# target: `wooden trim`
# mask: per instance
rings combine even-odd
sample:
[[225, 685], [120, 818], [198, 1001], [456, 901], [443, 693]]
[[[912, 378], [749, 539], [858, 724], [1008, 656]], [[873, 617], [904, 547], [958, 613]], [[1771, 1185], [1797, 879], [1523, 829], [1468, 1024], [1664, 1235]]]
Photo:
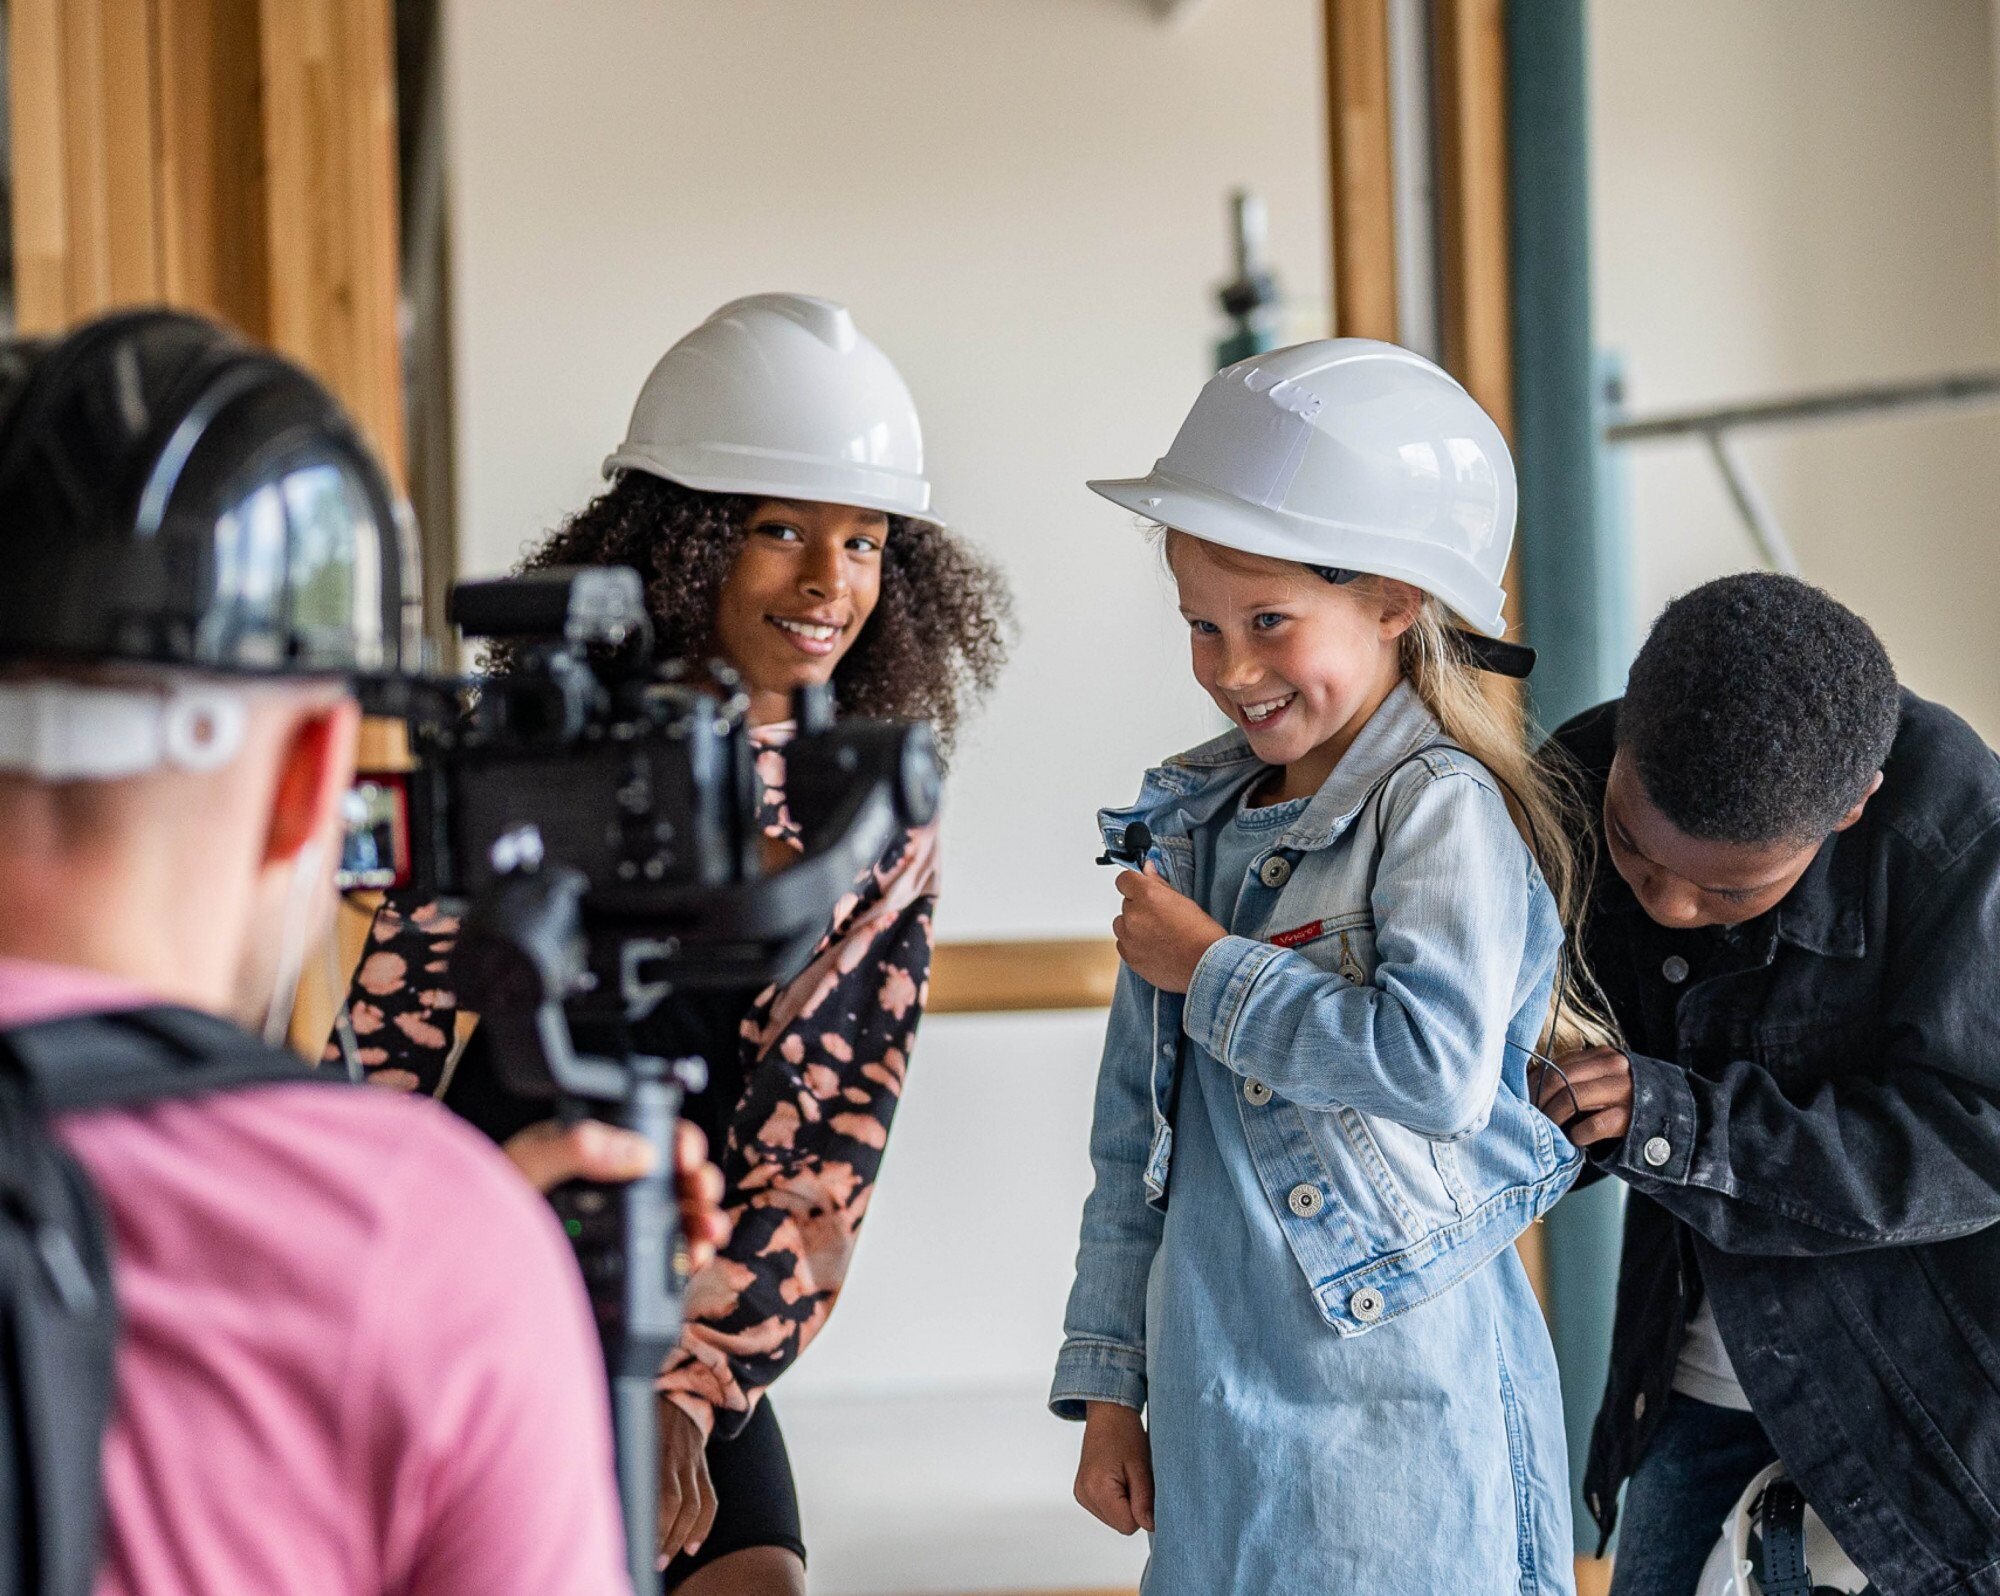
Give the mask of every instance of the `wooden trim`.
[[[1439, 312], [1442, 361], [1511, 439], [1513, 430], [1513, 380], [1508, 202], [1505, 0], [1432, 0], [1437, 234], [1439, 245]], [[1490, 699], [1518, 723], [1525, 714], [1525, 696], [1517, 682], [1489, 676], [1482, 683]], [[1520, 624], [1518, 543], [1504, 581], [1509, 626]]]
[[66, 320], [68, 225], [60, 0], [12, 0], [7, 11], [12, 158], [12, 223], [17, 323], [25, 333], [58, 327]]
[[408, 722], [399, 719], [371, 716], [363, 718], [359, 731], [356, 761], [357, 770], [364, 774], [408, 772], [416, 767], [410, 744]]
[[1119, 966], [1116, 948], [1107, 938], [943, 943], [936, 950], [931, 973], [928, 1013], [985, 1013], [1106, 1008], [1110, 1004]]
[[[402, 479], [405, 442], [400, 364], [398, 226], [391, 0], [13, 0], [8, 19], [17, 322], [23, 332], [53, 332], [119, 305], [168, 302], [216, 316], [319, 373], [367, 433], [393, 477]], [[315, 1055], [337, 1002], [322, 947], [306, 967], [291, 1034]], [[343, 913], [340, 969], [351, 969], [367, 919], [356, 910]]]
[[1505, 52], [1502, 0], [1433, 0], [1433, 50], [1436, 78], [1436, 195], [1440, 262], [1443, 363], [1511, 437], [1513, 405], [1509, 259]]
[[259, 16], [263, 89], [263, 152], [267, 176], [266, 245], [270, 262], [269, 342], [319, 373], [365, 429], [393, 480], [403, 481], [406, 448], [400, 367], [397, 173], [392, 32], [389, 0], [261, 0]]
[[[1108, 938], [941, 943], [934, 952], [927, 1012], [931, 1014], [983, 1014], [1107, 1009], [1110, 1004], [1120, 963], [1115, 946]], [[307, 969], [291, 1030], [295, 1046], [314, 1057], [332, 1025], [335, 1004], [327, 988], [323, 947]], [[335, 934], [335, 961], [348, 982], [365, 952], [366, 935], [382, 896], [358, 892], [344, 897]], [[392, 768], [391, 757], [370, 768]], [[364, 730], [384, 729], [369, 721]]]
[[259, 49], [258, 0], [155, 0], [159, 21], [160, 187], [162, 199], [161, 295], [167, 302], [198, 308], [256, 338], [265, 338], [269, 324], [270, 268], [265, 222], [268, 204], [263, 146], [263, 88]]
[[160, 219], [156, 175], [159, 122], [158, 86], [153, 70], [157, 27], [151, 0], [17, 0], [9, 9], [17, 324], [23, 332], [47, 332], [114, 305], [158, 298]]
[[1395, 341], [1398, 329], [1387, 0], [1325, 0], [1335, 333]]

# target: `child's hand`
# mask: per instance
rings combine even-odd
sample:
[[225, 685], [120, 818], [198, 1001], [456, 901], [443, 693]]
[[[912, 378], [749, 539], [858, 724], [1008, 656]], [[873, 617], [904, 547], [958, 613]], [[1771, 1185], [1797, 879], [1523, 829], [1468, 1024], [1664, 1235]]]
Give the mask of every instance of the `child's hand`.
[[1137, 1529], [1154, 1530], [1153, 1489], [1149, 1440], [1138, 1411], [1120, 1404], [1094, 1401], [1088, 1403], [1081, 1458], [1074, 1489], [1075, 1499], [1096, 1517], [1123, 1535], [1132, 1535]]
[[1115, 883], [1124, 901], [1123, 912], [1114, 919], [1112, 929], [1120, 957], [1137, 975], [1160, 990], [1184, 994], [1192, 982], [1197, 965], [1208, 948], [1228, 934], [1226, 928], [1177, 891], [1163, 877], [1149, 860], [1143, 872], [1121, 871]]
[[1624, 1053], [1605, 1046], [1571, 1053], [1558, 1060], [1558, 1070], [1542, 1070], [1537, 1099], [1539, 1106], [1578, 1147], [1623, 1138], [1630, 1128], [1634, 1099], [1634, 1087], [1629, 1059]]

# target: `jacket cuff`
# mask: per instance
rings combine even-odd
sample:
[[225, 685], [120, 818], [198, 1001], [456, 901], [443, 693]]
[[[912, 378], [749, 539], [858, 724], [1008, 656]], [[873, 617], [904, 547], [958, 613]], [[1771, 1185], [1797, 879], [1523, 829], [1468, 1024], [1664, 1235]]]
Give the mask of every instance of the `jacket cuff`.
[[1234, 1068], [1229, 1056], [1229, 1045], [1252, 987], [1265, 967], [1284, 951], [1271, 945], [1232, 934], [1212, 943], [1199, 961], [1187, 993], [1183, 1011], [1183, 1027], [1189, 1037], [1225, 1065]]
[[1689, 1181], [1694, 1156], [1697, 1125], [1696, 1101], [1684, 1071], [1679, 1065], [1638, 1054], [1627, 1054], [1633, 1082], [1632, 1117], [1628, 1132], [1612, 1153], [1609, 1165], [1623, 1176], [1634, 1181], [1684, 1185]]
[[1064, 1343], [1058, 1359], [1048, 1406], [1060, 1418], [1080, 1421], [1086, 1416], [1085, 1404], [1092, 1401], [1110, 1402], [1144, 1411], [1147, 1387], [1144, 1349], [1095, 1338], [1072, 1338]]

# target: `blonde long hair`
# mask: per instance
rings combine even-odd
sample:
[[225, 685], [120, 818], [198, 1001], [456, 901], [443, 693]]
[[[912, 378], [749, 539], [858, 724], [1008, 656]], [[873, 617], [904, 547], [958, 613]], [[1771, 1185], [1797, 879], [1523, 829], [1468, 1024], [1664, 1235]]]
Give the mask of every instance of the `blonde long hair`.
[[[1397, 583], [1419, 598], [1414, 619], [1399, 641], [1401, 671], [1447, 738], [1484, 766], [1500, 786], [1509, 814], [1547, 882], [1561, 919], [1564, 941], [1539, 1050], [1545, 1054], [1620, 1043], [1619, 1031], [1580, 950], [1595, 858], [1586, 856], [1575, 839], [1592, 835], [1575, 783], [1556, 761], [1535, 758], [1526, 744], [1519, 696], [1498, 689], [1496, 680], [1478, 669], [1456, 636], [1457, 626], [1440, 600], [1409, 583]], [[1255, 554], [1202, 540], [1160, 523], [1148, 524], [1169, 572], [1176, 539], [1201, 541], [1215, 558], [1248, 568], [1271, 567], [1321, 573], [1302, 562]], [[1385, 578], [1363, 574], [1346, 586], [1350, 593], [1380, 595]]]
[[1400, 639], [1400, 661], [1405, 677], [1448, 738], [1486, 768], [1497, 780], [1517, 829], [1534, 857], [1554, 898], [1566, 938], [1540, 1046], [1543, 1052], [1558, 1054], [1578, 1048], [1616, 1044], [1619, 1035], [1581, 953], [1581, 935], [1589, 898], [1593, 861], [1575, 839], [1591, 835], [1575, 784], [1560, 767], [1529, 752], [1517, 696], [1495, 690], [1495, 681], [1479, 670], [1455, 635], [1456, 627], [1441, 602], [1425, 593], [1414, 621]]

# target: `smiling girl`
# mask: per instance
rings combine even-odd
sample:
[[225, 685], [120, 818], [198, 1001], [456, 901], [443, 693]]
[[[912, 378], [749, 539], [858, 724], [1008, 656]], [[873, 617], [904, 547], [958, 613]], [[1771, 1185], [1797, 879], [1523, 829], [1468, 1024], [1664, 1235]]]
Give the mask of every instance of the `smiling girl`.
[[[992, 686], [1002, 662], [1008, 599], [998, 574], [931, 518], [915, 407], [898, 373], [838, 304], [775, 293], [726, 305], [661, 358], [640, 396], [626, 440], [605, 464], [612, 483], [521, 566], [624, 564], [641, 572], [661, 657], [732, 666], [748, 697], [767, 850], [782, 857], [802, 846], [783, 794], [793, 692], [830, 683], [840, 714], [930, 721], [947, 755], [969, 707]], [[705, 1132], [723, 1173], [731, 1237], [689, 1283], [682, 1343], [661, 1373], [663, 1587], [696, 1596], [804, 1591], [804, 1546], [785, 1443], [763, 1395], [822, 1328], [841, 1290], [891, 1126], [927, 988], [936, 875], [935, 827], [901, 835], [844, 899], [805, 970], [756, 996], [672, 997], [636, 1036], [642, 1048], [708, 1059], [709, 1083], [683, 1109]], [[436, 1093], [505, 1144], [538, 1181], [614, 1172], [558, 1162], [539, 1108], [501, 1095], [475, 1036], [461, 1063], [447, 1069], [454, 1009], [449, 954], [456, 926], [433, 905], [397, 904], [379, 916], [351, 1009], [364, 1060], [381, 1079]]]
[[1100, 816], [1107, 844], [1145, 846], [1118, 879], [1121, 973], [1100, 1076], [1092, 1145], [1095, 1171], [1051, 1404], [1086, 1425], [1075, 1493], [1088, 1509], [1121, 1532], [1151, 1531], [1148, 1596], [1569, 1592], [1572, 1578], [1566, 1457], [1554, 1355], [1512, 1240], [1572, 1183], [1579, 1161], [1532, 1105], [1527, 1067], [1535, 1052], [1589, 1032], [1564, 1003], [1562, 901], [1572, 878], [1556, 801], [1478, 673], [1524, 674], [1533, 656], [1498, 639], [1515, 497], [1511, 462], [1496, 427], [1451, 378], [1407, 350], [1339, 339], [1258, 355], [1215, 376], [1150, 477], [1091, 486], [1162, 526], [1199, 683], [1234, 729], [1148, 773], [1137, 805]]

